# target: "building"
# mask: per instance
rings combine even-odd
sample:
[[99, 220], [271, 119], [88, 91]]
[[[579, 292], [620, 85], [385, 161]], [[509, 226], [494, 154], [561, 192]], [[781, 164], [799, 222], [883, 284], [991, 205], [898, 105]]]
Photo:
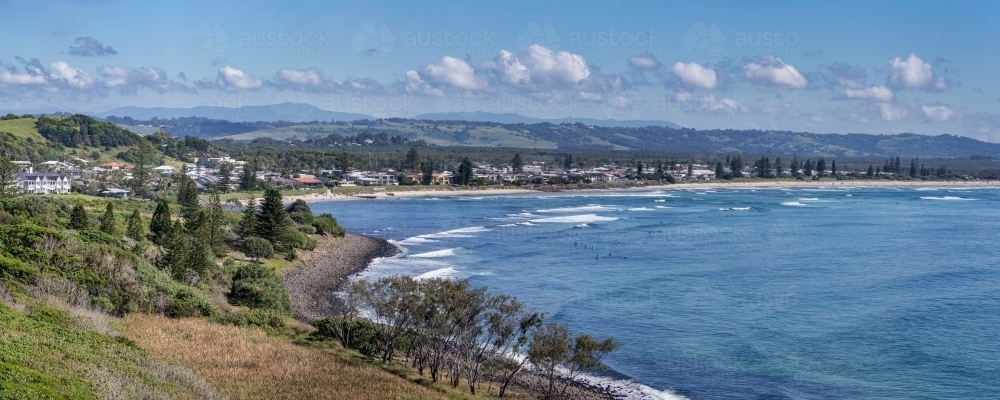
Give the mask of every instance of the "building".
[[33, 173], [33, 167], [31, 162], [29, 161], [12, 161], [12, 163], [16, 165], [20, 170], [21, 173]]
[[122, 199], [126, 199], [130, 196], [130, 191], [122, 189], [114, 188], [108, 188], [110, 189], [105, 189], [98, 192], [98, 196], [106, 197]]
[[54, 173], [20, 173], [14, 175], [16, 184], [24, 193], [31, 194], [65, 194], [70, 192], [71, 187], [71, 183], [70, 179]]
[[131, 169], [132, 167], [128, 165], [115, 162], [110, 162], [99, 165], [99, 167], [105, 170], [112, 171], [117, 171], [122, 170]]
[[310, 188], [315, 188], [323, 186], [323, 182], [311, 175], [300, 175], [300, 176], [292, 178], [293, 181], [297, 182], [300, 186]]
[[174, 174], [175, 170], [172, 166], [165, 165], [154, 168], [152, 169], [162, 176], [171, 176]]

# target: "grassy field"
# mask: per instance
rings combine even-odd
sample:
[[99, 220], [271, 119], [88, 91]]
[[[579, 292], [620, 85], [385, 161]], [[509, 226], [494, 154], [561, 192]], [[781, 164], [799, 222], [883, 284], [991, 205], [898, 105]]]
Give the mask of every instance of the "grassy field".
[[34, 300], [24, 298], [16, 300], [0, 286], [0, 399], [62, 398], [79, 399], [114, 398], [221, 398], [212, 386], [187, 369], [151, 359], [131, 341], [115, 336], [103, 314], [67, 307], [53, 307]]
[[35, 126], [36, 118], [18, 118], [20, 119], [6, 120], [0, 120], [0, 131], [10, 132], [16, 136], [23, 138], [30, 138], [36, 142], [41, 143], [48, 143], [48, 140], [39, 134]]
[[267, 336], [264, 331], [213, 324], [201, 319], [170, 319], [162, 316], [132, 315], [122, 320], [121, 327], [123, 334], [157, 358], [190, 368], [231, 398], [254, 399], [437, 399], [475, 398], [456, 391], [420, 386], [390, 372], [371, 366], [359, 355], [339, 349], [307, 344], [297, 345], [286, 339]]

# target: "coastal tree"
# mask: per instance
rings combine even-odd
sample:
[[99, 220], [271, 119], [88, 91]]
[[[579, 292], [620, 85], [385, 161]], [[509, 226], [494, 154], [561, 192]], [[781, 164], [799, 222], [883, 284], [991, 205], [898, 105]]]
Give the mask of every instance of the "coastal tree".
[[572, 345], [567, 325], [551, 322], [533, 331], [531, 337], [531, 343], [527, 355], [528, 360], [545, 379], [547, 385], [543, 392], [543, 398], [552, 398], [555, 392], [555, 385], [558, 375], [558, 369], [569, 360]]
[[793, 158], [790, 164], [789, 168], [792, 175], [796, 177], [799, 175], [799, 171], [801, 167], [799, 160], [798, 161], [797, 155], [793, 155]]
[[241, 219], [236, 228], [236, 232], [240, 237], [245, 238], [256, 235], [257, 229], [258, 207], [256, 202], [252, 198], [247, 200], [246, 205], [243, 211]]
[[730, 162], [730, 170], [733, 177], [739, 178], [743, 177], [742, 170], [744, 165], [741, 157], [737, 155], [737, 156], [732, 158]]
[[225, 215], [220, 198], [219, 192], [214, 188], [209, 199], [208, 207], [204, 210], [205, 216], [205, 231], [206, 243], [216, 257], [223, 257], [228, 251], [225, 241], [228, 228], [226, 222]]
[[874, 173], [873, 166], [870, 164], [867, 170], [866, 174], [868, 178], [869, 178], [873, 177]]
[[817, 176], [823, 177], [825, 173], [826, 169], [826, 162], [824, 158], [820, 157], [818, 161], [817, 161], [815, 165], [815, 169]]
[[837, 171], [836, 162], [835, 160], [831, 160], [831, 175], [835, 177], [837, 176]]
[[233, 165], [228, 162], [224, 162], [220, 164], [217, 176], [219, 177], [218, 184], [218, 190], [223, 192], [227, 192], [230, 188], [231, 180], [232, 179]]
[[108, 202], [103, 215], [100, 220], [99, 230], [109, 235], [117, 237], [119, 234], [119, 229], [117, 220], [115, 215], [113, 202]]
[[178, 188], [177, 199], [178, 203], [181, 207], [181, 216], [186, 219], [194, 218], [200, 207], [197, 185], [195, 183], [191, 178], [181, 173], [178, 177]]
[[722, 179], [725, 175], [725, 170], [723, 165], [721, 161], [717, 161], [715, 168], [715, 175], [716, 179]]
[[314, 218], [311, 210], [308, 204], [302, 199], [297, 199], [287, 207], [286, 211], [291, 219], [296, 223], [302, 225], [311, 225]]
[[523, 160], [519, 153], [515, 153], [511, 162], [512, 169], [514, 173], [519, 173], [523, 172], [524, 161]]
[[775, 176], [779, 178], [783, 177], [783, 167], [782, 162], [780, 157], [776, 157], [775, 161], [773, 167], [774, 165]]
[[422, 174], [421, 179], [421, 185], [430, 185], [433, 180], [433, 167], [431, 163], [426, 162], [421, 165], [421, 170]]
[[404, 166], [405, 170], [416, 171], [420, 164], [420, 158], [418, 153], [415, 147], [411, 147], [405, 157]]
[[458, 168], [457, 180], [459, 185], [467, 185], [472, 182], [473, 174], [473, 166], [471, 160], [467, 157], [463, 157], [463, 158]]
[[172, 224], [169, 205], [166, 200], [160, 200], [157, 204], [151, 219], [149, 227], [152, 242], [160, 245], [164, 245], [166, 240], [170, 235], [170, 231], [172, 228]]
[[813, 167], [814, 169], [813, 162], [809, 159], [807, 159], [804, 164], [803, 169], [803, 171], [804, 175], [808, 176], [812, 176], [813, 174]]
[[239, 178], [239, 189], [243, 191], [252, 191], [258, 188], [256, 175], [258, 164], [256, 160], [251, 160], [245, 164]]
[[145, 232], [145, 227], [143, 223], [142, 218], [138, 209], [135, 209], [129, 216], [126, 221], [127, 223], [126, 236], [138, 242], [144, 241], [146, 235]]
[[139, 140], [134, 147], [135, 151], [135, 159], [134, 157], [135, 166], [132, 172], [132, 178], [129, 182], [134, 195], [137, 197], [146, 197], [149, 193], [148, 183], [150, 178], [150, 163], [153, 163], [152, 154], [153, 150], [146, 140]]
[[694, 177], [693, 176], [693, 162], [689, 162], [687, 168], [687, 176], [690, 178]]
[[281, 193], [276, 189], [268, 189], [264, 193], [256, 219], [256, 224], [255, 228], [256, 236], [270, 240], [274, 244], [277, 249], [286, 250], [291, 243], [287, 243], [285, 232], [291, 225], [291, 221], [283, 206]]
[[20, 171], [19, 167], [7, 158], [4, 157], [0, 157], [0, 198], [8, 198], [20, 195], [21, 191], [14, 178], [14, 174]]
[[567, 153], [565, 158], [564, 159], [564, 169], [568, 170], [572, 168], [573, 164], [573, 159], [572, 154], [568, 153]]
[[82, 202], [77, 202], [72, 209], [69, 226], [70, 229], [81, 230], [90, 229], [90, 224], [89, 219]]

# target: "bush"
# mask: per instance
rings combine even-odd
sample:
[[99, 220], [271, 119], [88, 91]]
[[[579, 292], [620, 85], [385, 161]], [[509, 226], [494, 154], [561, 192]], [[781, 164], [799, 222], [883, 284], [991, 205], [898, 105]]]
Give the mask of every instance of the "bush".
[[271, 243], [265, 239], [257, 237], [248, 237], [243, 240], [243, 250], [246, 255], [254, 259], [268, 258], [273, 255], [274, 249]]
[[363, 318], [354, 318], [350, 321], [342, 316], [338, 316], [333, 318], [325, 318], [314, 323], [315, 330], [312, 334], [313, 337], [319, 339], [332, 339], [337, 340], [345, 347], [357, 350], [364, 355], [371, 357], [376, 355], [381, 347], [378, 333], [378, 329], [374, 322]]
[[237, 268], [232, 278], [231, 290], [228, 296], [230, 303], [246, 307], [271, 309], [287, 313], [291, 312], [291, 304], [283, 282], [276, 272], [270, 268], [259, 264], [243, 264]]
[[243, 327], [255, 327], [260, 328], [270, 333], [277, 333], [285, 327], [284, 315], [279, 311], [267, 309], [249, 309], [235, 312], [218, 318], [219, 323]]
[[86, 229], [79, 231], [79, 236], [84, 242], [114, 246], [122, 246], [122, 240], [104, 232]]
[[314, 218], [311, 209], [305, 201], [301, 199], [297, 199], [285, 209], [291, 219], [298, 224], [303, 225], [310, 225], [313, 221]]
[[307, 235], [311, 235], [316, 233], [316, 228], [310, 225], [300, 225], [295, 228], [300, 232]]
[[32, 279], [40, 272], [38, 268], [32, 266], [17, 259], [7, 257], [0, 255], [0, 277], [12, 277], [19, 280], [24, 281]]
[[339, 225], [334, 217], [331, 214], [325, 213], [314, 219], [312, 225], [317, 229], [317, 233], [329, 236], [338, 237], [344, 236], [345, 232], [343, 228]]
[[168, 302], [165, 312], [167, 316], [179, 318], [184, 317], [211, 316], [216, 314], [216, 311], [209, 301], [205, 298], [196, 294], [190, 288], [183, 288], [175, 293], [173, 297]]

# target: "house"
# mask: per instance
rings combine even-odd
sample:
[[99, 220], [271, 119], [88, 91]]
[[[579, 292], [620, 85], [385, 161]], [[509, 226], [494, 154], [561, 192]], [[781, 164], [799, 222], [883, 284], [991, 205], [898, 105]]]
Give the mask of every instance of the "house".
[[106, 197], [122, 199], [127, 199], [131, 192], [127, 190], [115, 188], [108, 188], [110, 189], [105, 189], [98, 192], [98, 196]]
[[69, 193], [71, 186], [71, 180], [55, 173], [20, 173], [14, 175], [16, 184], [24, 193], [33, 194], [64, 194]]
[[29, 161], [12, 161], [12, 163], [16, 165], [20, 170], [21, 173], [32, 173], [33, 171], [33, 167], [31, 162]]
[[291, 179], [296, 181], [300, 186], [310, 188], [322, 187], [323, 182], [319, 180], [315, 177], [311, 175], [300, 175]]
[[162, 176], [171, 176], [174, 174], [175, 170], [172, 166], [165, 165], [153, 168], [154, 169], [152, 170], [158, 173]]
[[110, 162], [99, 165], [99, 167], [109, 171], [116, 171], [120, 170], [131, 169], [132, 167], [128, 165], [115, 162]]

